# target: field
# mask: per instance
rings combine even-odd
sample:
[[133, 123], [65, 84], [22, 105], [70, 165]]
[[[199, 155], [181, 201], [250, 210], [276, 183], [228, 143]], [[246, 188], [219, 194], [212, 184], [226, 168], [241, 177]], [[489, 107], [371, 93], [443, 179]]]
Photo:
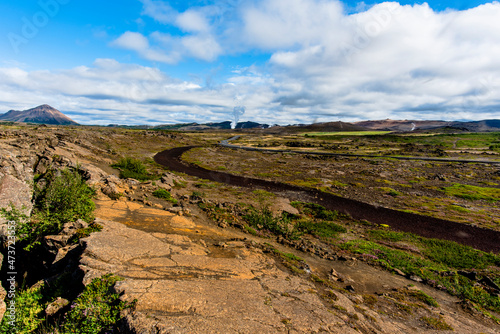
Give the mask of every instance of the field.
[[[341, 141], [324, 141], [325, 136], [305, 138], [299, 141], [300, 136], [278, 137], [263, 136], [259, 137], [243, 136], [233, 143], [238, 145], [281, 149], [298, 147], [305, 152], [332, 151], [353, 154], [380, 153], [380, 158], [338, 157], [319, 156], [304, 154], [260, 152], [214, 147], [197, 148], [186, 153], [185, 159], [198, 165], [214, 170], [222, 170], [239, 175], [273, 180], [316, 189], [380, 206], [446, 219], [493, 229], [500, 230], [500, 174], [498, 165], [452, 162], [395, 160], [395, 156], [427, 157], [432, 155], [436, 158], [443, 156], [457, 159], [498, 160], [498, 153], [489, 150], [489, 146], [498, 139], [499, 133], [494, 134], [457, 136], [443, 135], [421, 136], [343, 136]], [[476, 147], [473, 151], [457, 150], [454, 146]], [[338, 149], [333, 150], [331, 145], [337, 145]], [[431, 154], [439, 150], [439, 154]]]
[[[185, 165], [200, 166], [212, 171], [289, 184], [400, 211], [438, 218], [500, 232], [500, 168], [498, 164], [486, 163], [500, 161], [498, 149], [499, 133], [473, 134], [423, 133], [415, 134], [371, 133], [320, 133], [272, 135], [253, 132], [218, 131], [208, 132], [155, 131], [80, 127], [43, 129], [46, 133], [33, 135], [67, 141], [63, 147], [75, 148], [75, 156], [117, 177], [137, 179], [135, 188], [105, 194], [99, 193], [98, 212], [105, 212], [104, 203], [149, 207], [183, 215], [199, 224], [238, 235], [237, 240], [245, 240], [275, 259], [278, 266], [289, 274], [314, 283], [317, 289], [312, 292], [334, 313], [347, 316], [352, 323], [362, 326], [360, 321], [336, 302], [335, 296], [345, 296], [380, 317], [391, 317], [391, 321], [408, 322], [415, 328], [448, 329], [457, 325], [439, 316], [439, 312], [461, 312], [460, 316], [479, 317], [486, 327], [497, 328], [500, 322], [500, 256], [446, 240], [393, 230], [387, 225], [354, 218], [314, 203], [314, 198], [297, 198], [300, 193], [271, 192], [253, 187], [239, 187], [226, 184], [226, 179], [222, 177], [214, 181], [180, 172], [169, 170], [154, 160], [156, 154], [164, 150], [196, 145], [181, 156]], [[211, 245], [212, 257], [234, 257], [230, 250], [226, 250], [220, 233], [209, 234], [197, 226], [196, 230], [182, 229], [182, 234]], [[143, 217], [132, 215], [122, 221], [129, 226], [150, 233], [166, 233], [161, 217]], [[266, 151], [250, 151], [222, 147], [217, 143], [236, 135], [240, 136], [233, 144], [255, 148], [302, 151], [306, 154]], [[398, 160], [400, 156], [422, 158], [478, 160], [472, 163], [446, 161]], [[348, 154], [368, 154], [372, 157], [314, 155], [309, 152], [326, 152]], [[3, 127], [3, 135], [10, 141], [21, 128]], [[165, 188], [164, 178], [171, 179], [171, 186]]]

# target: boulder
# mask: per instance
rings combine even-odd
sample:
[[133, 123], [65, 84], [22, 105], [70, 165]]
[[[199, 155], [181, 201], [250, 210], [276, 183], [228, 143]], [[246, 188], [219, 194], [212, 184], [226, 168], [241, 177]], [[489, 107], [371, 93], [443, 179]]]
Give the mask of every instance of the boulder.
[[[12, 205], [23, 212], [25, 215], [29, 216], [31, 212], [32, 208], [31, 197], [32, 199], [32, 189], [28, 184], [10, 175], [5, 175], [0, 172], [0, 208], [8, 208]], [[6, 236], [7, 231], [6, 220], [4, 217], [0, 216], [0, 237]]]

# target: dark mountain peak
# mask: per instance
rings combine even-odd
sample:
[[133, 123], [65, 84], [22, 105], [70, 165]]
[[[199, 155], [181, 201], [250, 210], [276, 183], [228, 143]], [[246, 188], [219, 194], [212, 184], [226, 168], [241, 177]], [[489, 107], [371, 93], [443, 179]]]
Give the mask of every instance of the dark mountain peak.
[[34, 108], [22, 111], [11, 110], [4, 114], [0, 115], [0, 120], [7, 121], [17, 122], [34, 123], [56, 125], [75, 125], [79, 123], [77, 123], [56, 109], [47, 104], [43, 104]]

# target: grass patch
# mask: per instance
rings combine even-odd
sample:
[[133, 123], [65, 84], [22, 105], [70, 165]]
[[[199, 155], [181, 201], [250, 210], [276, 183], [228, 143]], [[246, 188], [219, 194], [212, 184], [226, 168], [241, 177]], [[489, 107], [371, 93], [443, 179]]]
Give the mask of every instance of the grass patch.
[[451, 186], [443, 188], [442, 189], [447, 195], [462, 198], [468, 200], [484, 200], [492, 202], [500, 201], [500, 189], [496, 188], [486, 187], [482, 187], [460, 184], [456, 183]]
[[177, 180], [173, 180], [174, 186], [174, 188], [178, 189], [182, 188], [186, 188], [187, 186], [187, 182], [185, 181]]
[[345, 227], [335, 223], [331, 222], [324, 221], [320, 222], [316, 222], [308, 220], [302, 220], [297, 223], [296, 229], [302, 232], [310, 234], [322, 238], [328, 239], [337, 237], [339, 233], [345, 233], [348, 231]]
[[284, 265], [295, 273], [297, 274], [301, 274], [305, 273], [304, 270], [298, 268], [302, 267], [305, 262], [302, 258], [299, 257], [292, 253], [288, 253], [280, 251], [271, 245], [267, 243], [265, 245], [271, 252], [280, 257], [283, 262]]
[[448, 330], [452, 331], [455, 330], [440, 317], [439, 318], [433, 317], [421, 317], [423, 318], [419, 318], [430, 327], [433, 329], [438, 330]]
[[406, 293], [406, 294], [419, 300], [430, 306], [437, 307], [439, 307], [439, 305], [435, 300], [434, 298], [430, 296], [419, 290], [411, 290]]
[[384, 135], [392, 132], [390, 131], [351, 131], [353, 132], [347, 131], [340, 131], [338, 132], [319, 132], [305, 133], [304, 136], [306, 137], [327, 136], [367, 136], [380, 135]]

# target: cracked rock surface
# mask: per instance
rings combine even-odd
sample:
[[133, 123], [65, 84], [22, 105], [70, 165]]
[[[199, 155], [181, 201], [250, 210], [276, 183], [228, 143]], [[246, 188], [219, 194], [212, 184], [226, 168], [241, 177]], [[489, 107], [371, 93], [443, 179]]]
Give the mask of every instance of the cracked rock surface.
[[130, 228], [122, 224], [110, 221], [97, 220], [104, 228], [102, 232], [93, 234], [84, 240], [86, 248], [80, 266], [86, 273], [85, 282], [106, 273], [115, 273], [125, 279], [116, 285], [117, 291], [123, 292], [126, 300], [138, 299], [135, 313], [127, 315], [127, 323], [138, 333], [152, 333], [156, 331], [163, 333], [213, 333], [217, 332], [226, 333], [235, 332], [246, 333], [307, 332], [355, 333], [340, 317], [328, 311], [315, 293], [315, 288], [312, 283], [291, 275], [277, 268], [273, 259], [263, 254], [262, 250], [242, 241], [227, 241], [226, 246], [228, 257], [221, 254], [213, 255], [209, 248], [183, 235], [158, 233], [152, 234]]

